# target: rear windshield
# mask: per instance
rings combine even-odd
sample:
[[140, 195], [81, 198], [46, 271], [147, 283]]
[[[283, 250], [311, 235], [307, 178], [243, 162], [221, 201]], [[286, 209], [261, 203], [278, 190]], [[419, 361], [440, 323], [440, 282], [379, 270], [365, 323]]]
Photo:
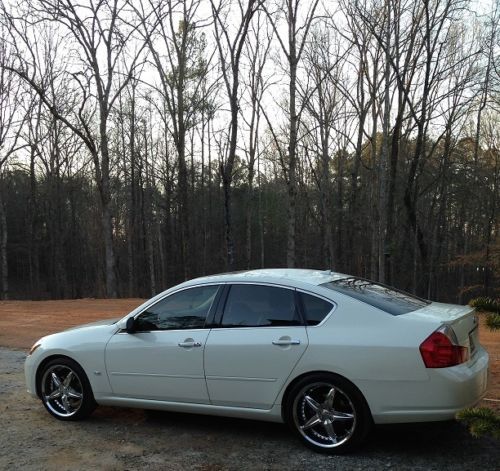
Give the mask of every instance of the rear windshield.
[[344, 294], [375, 307], [395, 316], [414, 311], [430, 304], [430, 301], [417, 297], [413, 295], [384, 285], [360, 278], [350, 277], [322, 284], [320, 285], [337, 292]]

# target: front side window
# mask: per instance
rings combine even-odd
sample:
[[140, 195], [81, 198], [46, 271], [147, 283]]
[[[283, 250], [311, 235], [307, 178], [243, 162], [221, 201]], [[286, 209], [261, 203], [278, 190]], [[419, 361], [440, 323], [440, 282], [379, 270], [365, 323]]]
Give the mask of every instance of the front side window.
[[302, 325], [300, 318], [295, 305], [295, 294], [293, 290], [262, 285], [233, 285], [230, 289], [224, 310], [221, 327], [260, 327], [293, 326]]
[[163, 299], [149, 307], [136, 318], [135, 326], [137, 331], [169, 330], [188, 329], [197, 329], [204, 328], [207, 315], [214, 300], [219, 287], [214, 285], [209, 286], [202, 286], [183, 290], [175, 293]]
[[322, 286], [337, 292], [347, 295], [360, 301], [380, 309], [392, 315], [399, 315], [414, 311], [426, 306], [431, 302], [405, 292], [384, 285], [360, 278], [350, 277], [322, 284]]

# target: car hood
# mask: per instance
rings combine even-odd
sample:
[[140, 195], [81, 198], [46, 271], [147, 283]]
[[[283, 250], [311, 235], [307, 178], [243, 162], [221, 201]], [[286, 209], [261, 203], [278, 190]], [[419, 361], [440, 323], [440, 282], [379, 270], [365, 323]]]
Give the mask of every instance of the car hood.
[[106, 325], [111, 325], [117, 322], [120, 318], [114, 318], [112, 319], [106, 319], [84, 324], [71, 327], [64, 331], [68, 331], [90, 327]]

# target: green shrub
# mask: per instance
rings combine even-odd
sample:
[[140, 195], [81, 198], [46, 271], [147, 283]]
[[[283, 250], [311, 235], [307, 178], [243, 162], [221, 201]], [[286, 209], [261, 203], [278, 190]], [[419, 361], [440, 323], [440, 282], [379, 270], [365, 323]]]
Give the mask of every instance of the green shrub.
[[487, 315], [486, 321], [486, 325], [492, 330], [499, 330], [500, 328], [500, 314], [496, 313], [492, 313]]
[[500, 415], [488, 408], [484, 407], [477, 407], [462, 410], [457, 415], [457, 419], [462, 421], [468, 425], [470, 432], [474, 437], [478, 437], [489, 434], [500, 440]]
[[472, 299], [469, 303], [470, 306], [475, 307], [477, 311], [482, 311], [499, 314], [500, 312], [500, 300], [486, 297], [477, 297], [479, 298]]

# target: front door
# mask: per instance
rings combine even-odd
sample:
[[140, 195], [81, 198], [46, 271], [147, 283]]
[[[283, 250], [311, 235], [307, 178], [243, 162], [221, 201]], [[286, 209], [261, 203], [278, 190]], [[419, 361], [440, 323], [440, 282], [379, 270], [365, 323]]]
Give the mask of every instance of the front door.
[[106, 369], [115, 396], [180, 402], [209, 403], [208, 394], [204, 375], [203, 356], [209, 329], [205, 327], [205, 321], [219, 289], [218, 285], [207, 285], [182, 290], [169, 295], [148, 308], [136, 317], [135, 324], [136, 333], [130, 334], [122, 331], [114, 335], [106, 347]]

